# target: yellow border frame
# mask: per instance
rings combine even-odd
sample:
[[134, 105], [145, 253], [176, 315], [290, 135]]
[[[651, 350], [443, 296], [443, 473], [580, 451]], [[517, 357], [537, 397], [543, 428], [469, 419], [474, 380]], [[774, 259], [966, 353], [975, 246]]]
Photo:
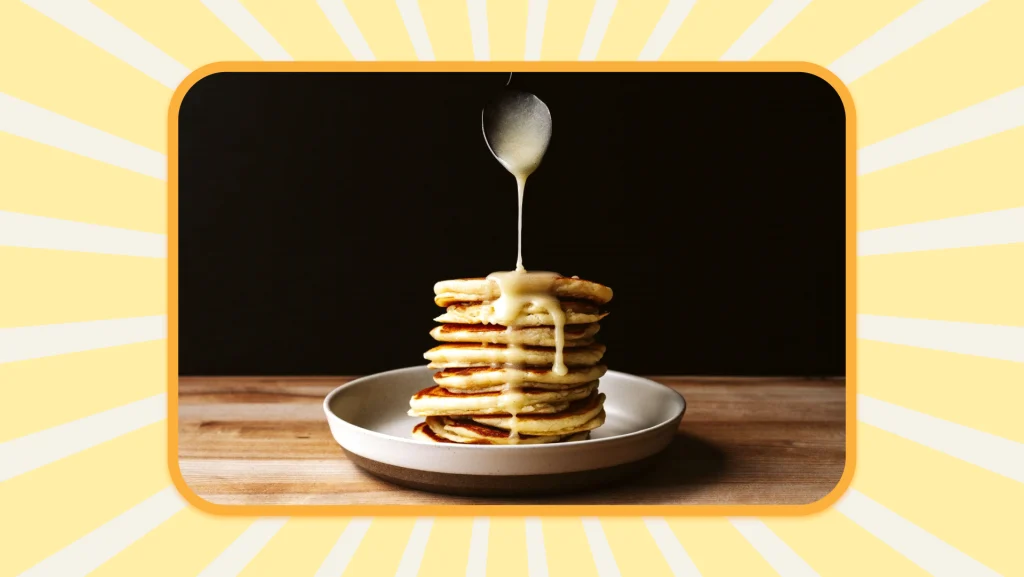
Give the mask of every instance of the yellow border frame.
[[[856, 462], [856, 378], [857, 372], [856, 319], [856, 115], [851, 93], [839, 78], [823, 67], [807, 62], [337, 62], [224, 62], [207, 65], [192, 72], [173, 93], [168, 116], [168, 249], [168, 349], [168, 466], [174, 485], [186, 500], [198, 509], [211, 514], [253, 516], [624, 516], [671, 516], [690, 515], [713, 516], [760, 516], [805, 515], [823, 511], [837, 501], [851, 484]], [[816, 502], [800, 505], [226, 505], [210, 503], [202, 498], [189, 487], [182, 476], [178, 460], [178, 137], [177, 116], [184, 96], [200, 79], [221, 72], [800, 72], [814, 75], [828, 82], [839, 95], [844, 105], [846, 117], [846, 463], [840, 481], [826, 496]]]

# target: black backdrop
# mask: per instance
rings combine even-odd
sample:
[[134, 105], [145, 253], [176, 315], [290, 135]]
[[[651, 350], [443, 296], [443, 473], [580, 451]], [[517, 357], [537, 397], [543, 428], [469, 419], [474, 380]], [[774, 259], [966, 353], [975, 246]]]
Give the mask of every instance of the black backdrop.
[[[180, 373], [185, 375], [359, 374], [425, 363], [421, 354], [434, 343], [427, 334], [440, 310], [432, 302], [432, 283], [445, 278], [477, 276], [514, 267], [516, 254], [516, 196], [514, 179], [491, 157], [480, 132], [481, 105], [506, 83], [508, 74], [346, 73], [220, 73], [201, 80], [186, 95], [179, 114], [180, 178]], [[515, 73], [509, 86], [536, 93], [553, 111], [553, 139], [543, 164], [527, 184], [524, 221], [525, 266], [588, 278], [611, 286], [616, 294], [598, 339], [608, 345], [607, 362], [612, 368], [642, 374], [845, 375], [844, 170], [845, 114], [840, 98], [824, 80], [803, 73]]]

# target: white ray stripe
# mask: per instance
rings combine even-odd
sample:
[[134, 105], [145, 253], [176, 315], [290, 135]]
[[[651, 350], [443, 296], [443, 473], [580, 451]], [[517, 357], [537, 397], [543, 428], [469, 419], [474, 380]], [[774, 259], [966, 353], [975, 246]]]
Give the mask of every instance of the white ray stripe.
[[248, 10], [237, 0], [200, 0], [207, 8], [238, 37], [264, 60], [293, 60], [291, 56]]
[[855, 523], [885, 543], [935, 577], [959, 577], [968, 575], [973, 577], [998, 576], [996, 572], [866, 496], [855, 489], [849, 488], [843, 496], [833, 507], [849, 518]]
[[595, 60], [617, 4], [617, 0], [596, 0], [581, 48], [578, 60], [585, 61]]
[[373, 518], [352, 518], [313, 577], [339, 577], [344, 573], [350, 561], [354, 555], [371, 524]]
[[670, 0], [663, 13], [650, 35], [638, 58], [641, 61], [649, 61], [658, 60], [690, 12], [696, 0]]
[[5, 94], [0, 93], [0, 132], [5, 132], [96, 160], [166, 181], [167, 159], [163, 154]]
[[395, 577], [415, 577], [419, 571], [433, 524], [434, 518], [417, 518], [395, 573]]
[[166, 258], [167, 242], [166, 235], [32, 215], [0, 211], [0, 246], [6, 246], [145, 257]]
[[891, 433], [1017, 481], [1024, 483], [1024, 444], [941, 419], [858, 393], [858, 420]]
[[0, 482], [10, 479], [162, 420], [167, 417], [166, 392], [98, 413], [73, 421], [8, 441], [0, 443]]
[[1007, 326], [862, 314], [858, 314], [857, 336], [862, 339], [1011, 361], [1024, 362], [1024, 327]]
[[535, 517], [527, 517], [525, 520], [525, 527], [527, 554], [528, 572], [529, 577], [549, 577], [542, 524], [541, 518]]
[[526, 38], [524, 60], [529, 61], [535, 61], [540, 60], [542, 44], [546, 20], [546, 15], [548, 7], [548, 0], [529, 0], [526, 33]]
[[592, 517], [583, 517], [582, 522], [599, 577], [622, 577], [602, 527], [598, 518]]
[[772, 4], [767, 7], [759, 16], [741, 35], [720, 58], [720, 60], [747, 60], [751, 58], [783, 29], [809, 4], [811, 0], [773, 0]]
[[486, 0], [467, 0], [467, 7], [469, 19], [474, 58], [479, 61], [490, 59], [489, 38], [487, 15]]
[[356, 60], [372, 61], [376, 58], [347, 8], [343, 0], [317, 0], [318, 5], [324, 13], [343, 42]]
[[418, 59], [422, 61], [430, 61], [435, 60], [435, 58], [422, 14], [419, 6], [417, 0], [396, 0], [397, 5], [406, 29], [412, 43]]
[[12, 362], [162, 339], [166, 338], [166, 315], [152, 316], [7, 328], [0, 328], [0, 363]]
[[239, 574], [266, 545], [287, 521], [289, 517], [277, 517], [273, 518], [261, 518], [256, 520], [232, 543], [215, 559], [199, 573], [197, 577], [233, 577]]
[[859, 232], [857, 242], [858, 256], [864, 256], [946, 249], [1018, 243], [1024, 242], [1024, 207], [889, 227]]
[[644, 522], [675, 577], [700, 577], [702, 576], [683, 546], [676, 537], [664, 518], [657, 517], [644, 518]]
[[[466, 577], [486, 577], [486, 564], [488, 552], [489, 532], [490, 525], [488, 517], [476, 517], [473, 522], [466, 572]], [[527, 519], [527, 546], [528, 566], [530, 557], [529, 532], [529, 520]], [[531, 570], [530, 575], [534, 575]]]
[[1024, 126], [1024, 87], [1015, 89], [862, 148], [858, 150], [858, 175], [864, 175], [1018, 127]]
[[834, 61], [828, 68], [844, 82], [850, 83], [866, 74], [986, 3], [989, 0], [923, 0]]
[[190, 72], [188, 68], [178, 62], [129, 28], [89, 2], [82, 0], [23, 0], [26, 4], [121, 60], [171, 89], [175, 89]]
[[46, 577], [51, 576], [72, 577], [85, 576], [145, 535], [149, 533], [185, 507], [186, 503], [174, 487], [170, 486], [134, 506], [117, 517], [104, 524], [22, 573], [20, 577]]
[[817, 573], [796, 553], [761, 521], [754, 518], [730, 518], [729, 521], [758, 552], [781, 577], [820, 577]]

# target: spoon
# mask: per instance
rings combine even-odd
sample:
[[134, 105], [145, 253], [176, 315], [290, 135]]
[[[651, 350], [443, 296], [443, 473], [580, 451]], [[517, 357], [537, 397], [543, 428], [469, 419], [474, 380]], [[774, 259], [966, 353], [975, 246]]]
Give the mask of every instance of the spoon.
[[485, 141], [489, 149], [498, 161], [519, 180], [525, 181], [538, 167], [547, 149], [552, 134], [552, 121], [549, 109], [538, 97], [530, 93], [514, 90], [505, 90], [496, 98], [485, 106], [482, 112], [482, 128]]
[[548, 147], [553, 129], [549, 108], [535, 95], [525, 92], [513, 90], [505, 90], [482, 110], [482, 126], [485, 142], [496, 159], [516, 178], [519, 198], [517, 272], [525, 272], [522, 260], [522, 227], [524, 190], [526, 180], [538, 167]]

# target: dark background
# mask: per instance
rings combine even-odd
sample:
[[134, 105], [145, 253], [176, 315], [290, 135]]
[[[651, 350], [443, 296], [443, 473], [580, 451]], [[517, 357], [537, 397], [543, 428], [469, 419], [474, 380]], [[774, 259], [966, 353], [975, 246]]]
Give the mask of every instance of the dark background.
[[[516, 196], [514, 179], [490, 154], [480, 133], [481, 106], [505, 85], [508, 74], [450, 73], [219, 73], [201, 80], [186, 95], [179, 114], [180, 323], [179, 364], [181, 375], [361, 374], [426, 363], [421, 354], [435, 344], [427, 333], [442, 310], [432, 303], [434, 281], [513, 269], [516, 256]], [[527, 184], [523, 236], [525, 266], [599, 281], [616, 292], [600, 334], [610, 368], [641, 374], [844, 375], [845, 116], [840, 98], [825, 81], [804, 73], [516, 73], [509, 86], [535, 93], [552, 109], [553, 139], [543, 163]]]

